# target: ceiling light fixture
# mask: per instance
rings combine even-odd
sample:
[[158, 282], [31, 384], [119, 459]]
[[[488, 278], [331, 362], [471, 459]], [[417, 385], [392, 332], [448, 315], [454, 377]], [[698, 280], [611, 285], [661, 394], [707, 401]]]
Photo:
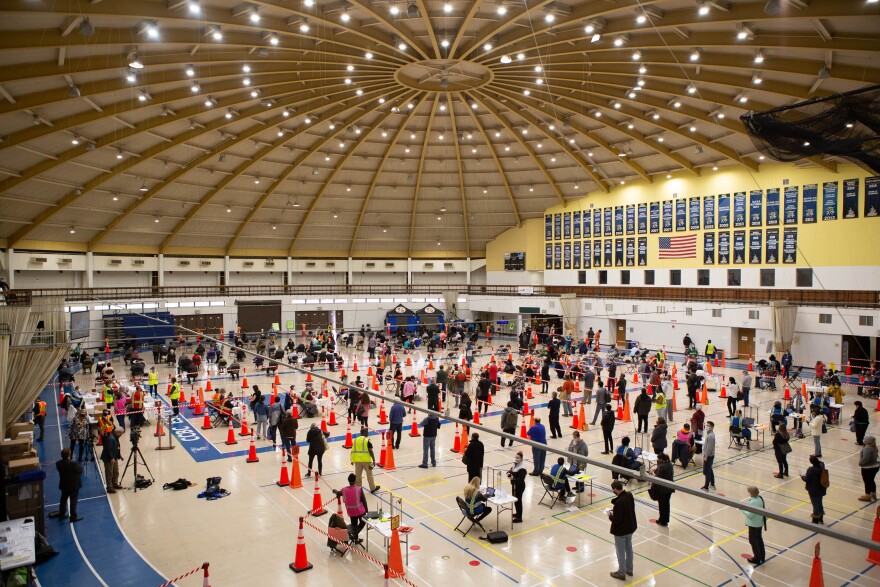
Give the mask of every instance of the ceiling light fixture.
[[212, 38], [216, 41], [221, 41], [223, 38], [222, 27], [218, 25], [211, 28], [211, 34]]
[[85, 17], [80, 24], [79, 29], [79, 34], [86, 37], [91, 36], [95, 33], [95, 28], [91, 23], [88, 17]]
[[709, 14], [710, 10], [710, 6], [703, 0], [697, 0], [697, 11], [699, 16], [705, 16]]
[[345, 23], [349, 22], [351, 17], [350, 16], [348, 12], [348, 8], [344, 9], [340, 16], [340, 20]]
[[691, 51], [690, 56], [690, 61], [695, 62], [699, 60], [701, 56], [700, 50], [695, 48]]
[[448, 14], [452, 12], [453, 11], [453, 7], [451, 3], [449, 2], [445, 2], [443, 6], [443, 9], [444, 13]]
[[496, 9], [496, 13], [501, 16], [502, 16], [506, 15], [507, 11], [506, 7], [502, 1], [498, 1]]
[[191, 89], [190, 87], [192, 93], [196, 93], [200, 92], [201, 88], [199, 83], [196, 81], [194, 81], [191, 86]]
[[762, 64], [764, 62], [765, 58], [763, 51], [759, 49], [755, 52], [754, 59], [754, 63], [758, 64]]
[[530, 91], [529, 89], [525, 89], [523, 92], [523, 94], [527, 96], [530, 95]]
[[688, 94], [693, 94], [697, 92], [697, 88], [695, 87], [693, 83], [692, 83], [687, 86], [686, 90]]
[[752, 84], [756, 85], [760, 85], [762, 83], [763, 79], [759, 74], [755, 74], [752, 78]]
[[144, 64], [140, 59], [136, 51], [130, 51], [128, 57], [129, 67], [136, 69], [140, 69], [144, 68]]
[[633, 52], [631, 57], [633, 61], [637, 61], [641, 59], [642, 53], [638, 50], [637, 50]]
[[625, 35], [619, 35], [615, 38], [614, 42], [614, 46], [619, 47], [623, 46], [629, 39], [628, 35], [623, 34]]
[[512, 59], [507, 53], [500, 58], [500, 62], [503, 64], [508, 64], [512, 62]]
[[192, 0], [188, 2], [188, 8], [190, 13], [194, 14], [198, 14], [201, 12], [201, 8], [199, 2], [195, 1], [196, 0]]
[[205, 107], [210, 108], [211, 108], [216, 105], [216, 101], [213, 97], [209, 96], [205, 101], [204, 103]]
[[369, 52], [366, 52], [364, 56], [365, 56], [366, 59], [372, 59], [373, 57], [373, 53]]
[[159, 30], [156, 21], [146, 21], [143, 28], [144, 33], [146, 33], [147, 37], [154, 40], [159, 38]]
[[142, 184], [139, 189], [140, 192], [145, 192], [149, 191], [149, 188], [146, 186], [145, 182], [142, 182]]

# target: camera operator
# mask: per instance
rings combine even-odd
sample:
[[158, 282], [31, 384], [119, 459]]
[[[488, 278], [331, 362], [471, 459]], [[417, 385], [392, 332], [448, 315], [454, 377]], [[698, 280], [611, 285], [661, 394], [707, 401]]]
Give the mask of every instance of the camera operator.
[[[111, 423], [109, 429], [105, 434], [105, 425], [100, 423], [103, 440], [103, 449], [100, 458], [104, 463], [105, 471], [105, 479], [108, 494], [116, 493], [116, 489], [122, 489], [122, 485], [119, 482], [119, 462], [122, 458], [119, 440], [122, 431], [116, 431]], [[110, 417], [109, 410], [106, 409], [101, 419]]]

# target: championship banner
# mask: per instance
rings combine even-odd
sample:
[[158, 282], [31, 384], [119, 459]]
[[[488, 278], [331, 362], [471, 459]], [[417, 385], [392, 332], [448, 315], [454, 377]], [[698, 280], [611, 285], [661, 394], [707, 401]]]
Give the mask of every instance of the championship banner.
[[865, 178], [865, 194], [864, 217], [877, 217], [880, 213], [880, 176], [873, 176]]
[[635, 205], [627, 205], [625, 211], [625, 229], [627, 235], [631, 235], [635, 234], [636, 227], [635, 226]]
[[581, 269], [581, 242], [575, 241], [572, 246], [573, 246], [572, 255], [573, 253], [572, 269]]
[[592, 260], [592, 241], [583, 241], [583, 256], [582, 260], [583, 264], [583, 269], [590, 269]]
[[563, 215], [563, 234], [565, 240], [571, 240], [571, 213], [566, 211]]
[[688, 199], [689, 209], [689, 230], [696, 231], [700, 230], [701, 218], [701, 199], [698, 197], [693, 197]]
[[789, 225], [798, 223], [798, 206], [799, 190], [798, 186], [788, 186], [784, 188], [783, 205], [783, 212], [784, 224]]
[[552, 258], [553, 248], [552, 244], [547, 244], [545, 248], [545, 270], [551, 270], [553, 266], [552, 265]]
[[823, 182], [822, 219], [824, 221], [828, 221], [837, 220], [838, 212], [838, 182]]
[[818, 184], [808, 184], [803, 186], [802, 201], [803, 214], [802, 223], [813, 223], [817, 222]]
[[780, 221], [780, 192], [779, 188], [772, 188], [767, 190], [766, 195], [766, 226], [778, 226]]
[[785, 228], [783, 234], [783, 264], [797, 264], [797, 228]]
[[545, 217], [545, 240], [552, 240], [553, 234], [553, 219], [552, 215], [548, 214]]
[[650, 202], [649, 223], [649, 230], [651, 234], [656, 234], [660, 232], [661, 221], [660, 206], [660, 202]]
[[569, 242], [564, 243], [563, 258], [563, 268], [567, 270], [572, 268], [572, 244]]
[[613, 267], [613, 239], [605, 239], [604, 244], [604, 267]]
[[749, 231], [749, 264], [761, 264], [762, 260], [762, 231], [759, 229], [753, 229]]
[[637, 219], [637, 228], [638, 234], [647, 234], [648, 228], [647, 212], [648, 208], [647, 204], [641, 203], [643, 204], [638, 204]]
[[760, 227], [762, 224], [763, 198], [763, 190], [751, 190], [749, 197], [749, 227]]
[[572, 218], [572, 234], [574, 239], [581, 239], [581, 211], [574, 211]]
[[562, 244], [554, 244], [554, 269], [559, 270], [562, 268]]
[[765, 237], [765, 263], [770, 264], [778, 264], [779, 246], [779, 228], [774, 229], [767, 229]]
[[733, 197], [733, 225], [735, 228], [740, 227], [746, 227], [746, 192], [736, 192]]
[[687, 204], [686, 199], [682, 198], [675, 201], [675, 215], [676, 219], [675, 223], [675, 227], [676, 232], [687, 230]]
[[849, 179], [843, 181], [843, 201], [842, 218], [847, 219], [858, 218], [859, 214], [859, 207], [858, 203], [859, 195], [859, 179]]
[[[602, 237], [602, 209], [597, 208], [593, 210], [593, 237]], [[586, 232], [585, 235], [586, 238]]]
[[662, 202], [662, 232], [672, 232], [674, 223], [673, 212], [673, 200]]
[[635, 266], [635, 238], [626, 238], [625, 259], [625, 263], [627, 267]]
[[615, 267], [620, 267], [624, 266], [624, 238], [616, 238], [615, 241]]
[[603, 245], [601, 240], [595, 240], [593, 243], [593, 267], [597, 269], [602, 267], [602, 259]]
[[704, 232], [704, 254], [703, 256], [705, 265], [715, 265], [715, 232]]
[[562, 214], [557, 212], [554, 216], [554, 240], [562, 240]]
[[718, 196], [718, 229], [726, 229], [730, 228], [730, 207], [731, 203], [729, 194], [722, 194]]
[[638, 237], [638, 266], [647, 266], [647, 237]]
[[703, 228], [706, 230], [711, 230], [715, 228], [715, 196], [713, 195], [703, 197]]
[[624, 235], [624, 211], [623, 206], [616, 206], [614, 209], [614, 236]]
[[718, 234], [718, 265], [725, 265], [729, 264], [730, 256], [730, 234], [727, 230]]
[[733, 264], [744, 264], [746, 252], [745, 249], [745, 230], [738, 230], [733, 232]]
[[603, 214], [604, 218], [603, 222], [604, 236], [613, 236], [612, 216], [614, 210], [610, 207], [603, 209]]

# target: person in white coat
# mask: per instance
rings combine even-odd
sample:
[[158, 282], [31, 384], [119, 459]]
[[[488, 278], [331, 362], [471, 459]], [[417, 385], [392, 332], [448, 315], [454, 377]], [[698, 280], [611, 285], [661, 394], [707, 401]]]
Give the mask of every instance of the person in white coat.
[[823, 433], [826, 428], [826, 419], [817, 406], [813, 406], [811, 411], [810, 428], [815, 447], [815, 454], [818, 458], [822, 456], [821, 439]]

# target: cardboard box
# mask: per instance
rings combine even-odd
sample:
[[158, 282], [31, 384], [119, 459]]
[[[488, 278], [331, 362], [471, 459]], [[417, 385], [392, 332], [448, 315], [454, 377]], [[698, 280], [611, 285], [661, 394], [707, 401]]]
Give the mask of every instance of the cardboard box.
[[0, 444], [0, 457], [4, 462], [21, 457], [17, 456], [28, 452], [32, 447], [30, 439], [24, 438], [23, 439], [3, 440]]
[[7, 466], [9, 476], [15, 476], [26, 472], [40, 470], [40, 463], [38, 458], [32, 457], [25, 458], [10, 460]]
[[30, 441], [33, 442], [34, 431], [26, 432], [28, 431], [22, 431], [17, 434], [16, 439], [25, 439]]
[[21, 432], [29, 432], [33, 433], [34, 429], [34, 422], [20, 422], [12, 424], [9, 429], [9, 433], [10, 437], [14, 439], [18, 437]]

